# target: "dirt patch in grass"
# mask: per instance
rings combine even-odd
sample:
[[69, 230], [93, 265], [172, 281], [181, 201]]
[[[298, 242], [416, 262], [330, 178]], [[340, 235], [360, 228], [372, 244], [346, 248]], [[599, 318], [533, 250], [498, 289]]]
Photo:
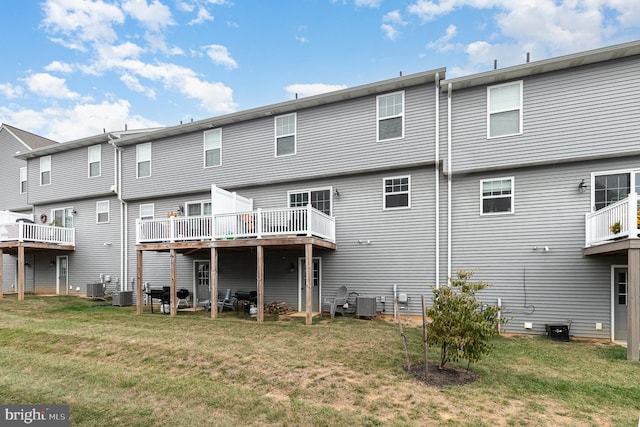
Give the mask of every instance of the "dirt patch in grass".
[[425, 374], [424, 364], [413, 365], [406, 370], [418, 381], [426, 386], [440, 388], [455, 386], [462, 386], [473, 383], [478, 379], [477, 374], [456, 366], [447, 366], [442, 370], [437, 362], [429, 362], [428, 366], [428, 370]]

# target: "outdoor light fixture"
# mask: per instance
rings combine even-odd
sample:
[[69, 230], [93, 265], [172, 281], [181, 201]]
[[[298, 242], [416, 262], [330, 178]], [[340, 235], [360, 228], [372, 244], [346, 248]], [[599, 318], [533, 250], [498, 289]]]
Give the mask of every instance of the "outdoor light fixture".
[[333, 194], [335, 197], [339, 197], [340, 195], [340, 194], [337, 188], [334, 188], [333, 190]]
[[184, 215], [184, 206], [180, 205], [177, 209], [178, 216], [179, 215]]
[[295, 265], [292, 263], [290, 263], [289, 270], [289, 272], [294, 272], [295, 270]]
[[586, 192], [588, 185], [586, 184], [584, 179], [582, 179], [578, 186], [578, 190], [581, 194], [582, 193]]

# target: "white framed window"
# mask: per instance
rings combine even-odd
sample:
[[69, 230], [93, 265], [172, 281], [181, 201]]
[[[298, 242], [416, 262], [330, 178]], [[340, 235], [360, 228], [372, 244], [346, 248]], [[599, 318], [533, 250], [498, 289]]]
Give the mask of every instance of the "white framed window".
[[52, 209], [51, 214], [51, 224], [57, 226], [69, 228], [73, 228], [73, 217], [74, 209], [71, 207]]
[[404, 91], [383, 95], [377, 96], [377, 142], [387, 140], [404, 138]]
[[632, 191], [640, 195], [640, 170], [636, 169], [623, 169], [621, 170], [595, 172], [591, 174], [591, 183], [592, 211], [596, 211], [626, 198]]
[[148, 204], [141, 204], [139, 207], [139, 217], [141, 220], [152, 219], [154, 218], [154, 205], [155, 204], [152, 203]]
[[186, 203], [186, 216], [208, 216], [212, 214], [212, 205], [210, 200], [204, 200], [200, 201], [192, 201]]
[[277, 157], [291, 155], [296, 155], [296, 125], [297, 117], [296, 113], [275, 117], [275, 156]]
[[26, 194], [27, 192], [27, 167], [21, 167], [20, 170], [20, 194]]
[[151, 176], [151, 151], [152, 149], [150, 141], [149, 143], [144, 143], [136, 145], [136, 160], [137, 166], [136, 177], [139, 178], [147, 177]]
[[101, 175], [101, 145], [96, 145], [88, 147], [88, 177], [97, 177]]
[[204, 168], [219, 166], [222, 164], [222, 129], [215, 129], [204, 132]]
[[487, 87], [487, 138], [491, 138], [523, 134], [522, 123], [523, 114], [522, 109], [523, 85], [522, 81], [514, 82]]
[[44, 156], [40, 158], [40, 185], [42, 186], [51, 184], [51, 156]]
[[98, 224], [105, 223], [109, 223], [110, 218], [109, 217], [109, 212], [110, 202], [107, 200], [103, 201], [96, 201], [96, 221]]
[[332, 195], [333, 193], [331, 188], [322, 188], [320, 189], [299, 190], [289, 191], [287, 194], [289, 207], [302, 207], [311, 204], [312, 207], [328, 215], [332, 215]]
[[398, 177], [391, 177], [383, 178], [383, 210], [398, 209], [407, 209], [411, 207], [410, 202], [410, 191], [411, 181], [410, 176], [400, 176]]
[[481, 215], [502, 214], [510, 214], [514, 212], [514, 177], [496, 178], [495, 179], [481, 180], [480, 184], [481, 202], [481, 206], [480, 211]]

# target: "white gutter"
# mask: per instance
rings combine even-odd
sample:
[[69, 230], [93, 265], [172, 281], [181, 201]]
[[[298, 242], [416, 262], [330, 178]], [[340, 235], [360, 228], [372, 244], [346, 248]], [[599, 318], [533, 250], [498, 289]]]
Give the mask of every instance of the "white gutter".
[[128, 247], [126, 239], [127, 233], [127, 206], [121, 196], [121, 161], [122, 157], [120, 148], [115, 145], [114, 140], [109, 133], [108, 138], [108, 143], [114, 147], [114, 183], [113, 188], [120, 203], [120, 237], [119, 241], [120, 251], [120, 291], [128, 291], [128, 270], [127, 265]]
[[448, 152], [447, 157], [447, 205], [447, 275], [449, 285], [451, 276], [452, 278], [451, 263], [451, 257], [452, 251], [451, 244], [452, 238], [451, 234], [452, 218], [451, 212], [452, 198], [451, 191], [452, 193], [452, 173], [451, 169], [452, 157], [452, 138], [451, 134], [452, 122], [451, 116], [452, 104], [452, 84], [449, 82], [447, 95], [448, 99], [447, 112], [447, 148]]
[[435, 276], [436, 288], [439, 288], [440, 280], [440, 205], [439, 200], [440, 196], [439, 177], [439, 94], [440, 90], [439, 77], [439, 73], [435, 73], [435, 160], [434, 172], [435, 180]]

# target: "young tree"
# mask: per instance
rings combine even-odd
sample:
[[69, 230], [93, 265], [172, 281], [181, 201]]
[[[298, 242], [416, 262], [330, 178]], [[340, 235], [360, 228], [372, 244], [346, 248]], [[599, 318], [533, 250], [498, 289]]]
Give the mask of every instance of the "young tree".
[[484, 305], [478, 300], [475, 293], [492, 285], [484, 282], [469, 282], [474, 273], [470, 271], [458, 270], [455, 278], [451, 278], [451, 285], [433, 289], [433, 306], [426, 311], [432, 322], [428, 327], [428, 344], [441, 346], [440, 369], [444, 368], [447, 362], [466, 359], [468, 364], [478, 362], [484, 354], [488, 354], [491, 350], [490, 340], [498, 334], [498, 323], [504, 323], [503, 319], [499, 318], [499, 307]]

